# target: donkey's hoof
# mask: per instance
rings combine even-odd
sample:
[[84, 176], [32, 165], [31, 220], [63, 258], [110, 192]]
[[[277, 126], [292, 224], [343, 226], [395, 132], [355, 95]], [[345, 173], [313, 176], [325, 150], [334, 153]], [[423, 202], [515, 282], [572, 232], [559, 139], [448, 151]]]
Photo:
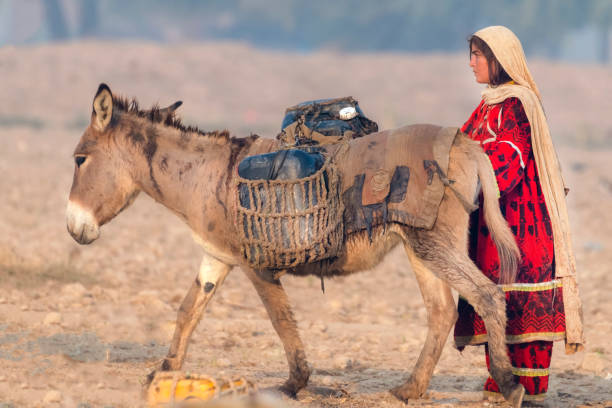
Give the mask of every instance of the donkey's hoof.
[[521, 384], [516, 384], [513, 388], [508, 397], [507, 400], [512, 406], [514, 408], [521, 408], [523, 400], [525, 393], [525, 389], [523, 385]]
[[394, 388], [390, 390], [390, 393], [401, 401], [406, 402], [412, 400], [417, 399], [421, 397], [423, 393], [418, 389], [417, 385], [412, 382], [407, 382], [400, 386]]
[[287, 396], [292, 399], [297, 399], [297, 392], [300, 390], [293, 381], [287, 380], [283, 385], [279, 387], [279, 391], [286, 395]]
[[279, 388], [280, 391], [286, 395], [291, 398], [296, 399], [297, 395], [299, 391], [307, 386], [311, 372], [311, 369], [303, 358], [301, 363], [297, 365], [298, 368], [290, 373], [289, 379], [281, 386]]

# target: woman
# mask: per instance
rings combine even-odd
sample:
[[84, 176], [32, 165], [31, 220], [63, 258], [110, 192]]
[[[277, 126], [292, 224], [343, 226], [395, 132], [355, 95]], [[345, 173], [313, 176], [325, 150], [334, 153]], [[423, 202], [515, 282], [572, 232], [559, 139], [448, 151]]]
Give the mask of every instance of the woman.
[[[581, 306], [575, 279], [575, 267], [569, 234], [564, 185], [541, 103], [539, 91], [527, 67], [521, 43], [507, 27], [491, 26], [476, 32], [470, 39], [470, 65], [478, 83], [489, 84], [482, 94], [482, 100], [461, 130], [479, 142], [489, 157], [498, 183], [501, 209], [516, 238], [522, 257], [515, 283], [501, 285], [507, 299], [507, 343], [515, 375], [526, 390], [525, 400], [541, 400], [546, 396], [553, 341], [565, 339], [568, 354], [582, 349], [583, 340]], [[497, 283], [499, 278], [499, 263], [497, 253], [480, 211], [473, 216], [470, 250], [472, 258], [485, 275]], [[464, 299], [459, 299], [459, 318], [455, 327], [455, 344], [461, 350], [468, 345], [487, 344], [487, 334], [482, 320]], [[497, 384], [490, 376], [483, 387], [487, 396], [501, 396]]]

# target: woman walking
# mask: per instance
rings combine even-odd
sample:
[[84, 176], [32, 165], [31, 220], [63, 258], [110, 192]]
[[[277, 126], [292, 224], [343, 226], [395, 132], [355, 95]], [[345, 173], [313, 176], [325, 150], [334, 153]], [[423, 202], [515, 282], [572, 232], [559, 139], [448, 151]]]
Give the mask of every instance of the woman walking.
[[[575, 264], [570, 240], [564, 186], [557, 157], [553, 145], [542, 106], [540, 93], [528, 69], [520, 41], [507, 27], [491, 26], [476, 32], [470, 39], [470, 64], [477, 82], [489, 85], [482, 93], [482, 101], [462, 128], [472, 139], [479, 142], [489, 157], [498, 183], [501, 209], [516, 238], [522, 257], [516, 279], [511, 283], [499, 282], [499, 262], [496, 250], [480, 211], [472, 217], [470, 241], [470, 255], [482, 272], [492, 280], [499, 283], [506, 296], [508, 321], [506, 330], [508, 350], [517, 380], [526, 388], [525, 400], [543, 400], [546, 396], [553, 341], [566, 340], [566, 352], [572, 353], [582, 349], [583, 339], [581, 306], [575, 279]], [[467, 345], [486, 345], [487, 334], [482, 320], [464, 299], [459, 299], [459, 316], [454, 333], [456, 346], [461, 350]], [[489, 376], [484, 385], [485, 396], [502, 397], [494, 380]], [[488, 353], [486, 360], [489, 368]]]

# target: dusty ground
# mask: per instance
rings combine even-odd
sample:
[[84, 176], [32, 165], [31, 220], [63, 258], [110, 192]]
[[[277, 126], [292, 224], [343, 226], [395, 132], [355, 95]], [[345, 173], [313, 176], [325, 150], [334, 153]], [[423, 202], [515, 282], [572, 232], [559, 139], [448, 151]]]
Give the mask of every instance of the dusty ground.
[[[330, 53], [307, 55], [264, 52], [233, 44], [191, 45], [168, 47], [145, 44], [82, 43], [18, 49], [0, 48], [0, 316], [0, 407], [67, 406], [140, 407], [140, 382], [167, 349], [179, 303], [196, 273], [201, 253], [184, 224], [144, 195], [130, 209], [102, 229], [101, 239], [87, 247], [78, 246], [65, 231], [64, 212], [73, 170], [72, 150], [87, 122], [93, 96], [99, 82], [106, 81], [115, 92], [138, 97], [143, 105], [184, 100], [183, 121], [208, 129], [229, 128], [236, 136], [255, 132], [273, 137], [278, 130], [284, 107], [309, 99], [352, 95], [359, 99], [365, 112], [384, 128], [417, 122], [460, 125], [479, 101], [479, 87], [473, 83], [466, 56], [341, 55]], [[612, 279], [612, 239], [612, 177], [608, 171], [612, 150], [612, 84], [609, 67], [566, 65], [536, 60], [531, 67], [544, 95], [548, 117], [557, 140], [567, 182], [572, 188], [569, 202], [584, 309], [588, 350], [568, 357], [559, 346], [554, 351], [550, 394], [551, 406], [612, 406]], [[315, 369], [309, 387], [294, 401], [283, 401], [289, 406], [401, 407], [386, 391], [406, 378], [424, 340], [426, 315], [404, 253], [395, 250], [377, 269], [345, 279], [327, 280], [324, 295], [316, 278], [283, 278], [295, 310], [310, 363]], [[288, 374], [284, 354], [257, 296], [238, 269], [234, 271], [220, 290], [195, 333], [185, 369], [217, 377], [243, 375], [265, 388], [279, 386]], [[502, 406], [482, 401], [480, 390], [486, 374], [482, 350], [471, 348], [460, 354], [448, 343], [426, 396], [410, 406]]]

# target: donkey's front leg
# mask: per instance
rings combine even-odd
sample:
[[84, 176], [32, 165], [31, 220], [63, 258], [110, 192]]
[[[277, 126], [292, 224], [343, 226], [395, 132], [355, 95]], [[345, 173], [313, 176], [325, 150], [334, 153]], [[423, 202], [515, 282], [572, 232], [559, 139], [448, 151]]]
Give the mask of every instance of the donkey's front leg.
[[[175, 330], [173, 338], [168, 354], [161, 363], [160, 370], [165, 371], [179, 370], [182, 366], [183, 362], [185, 358], [190, 338], [204, 311], [208, 303], [218, 288], [223, 282], [232, 267], [210, 256], [205, 254], [201, 264], [199, 273], [184, 299], [178, 311]], [[149, 384], [154, 377], [156, 370], [148, 375]]]
[[257, 274], [251, 269], [244, 268], [246, 274], [253, 284], [264, 305], [271, 320], [273, 326], [282, 341], [288, 362], [290, 373], [289, 379], [280, 387], [281, 391], [294, 398], [299, 390], [303, 389], [307, 384], [311, 371], [306, 360], [304, 348], [297, 329], [297, 325], [286, 294], [280, 280], [274, 278], [264, 279]]

